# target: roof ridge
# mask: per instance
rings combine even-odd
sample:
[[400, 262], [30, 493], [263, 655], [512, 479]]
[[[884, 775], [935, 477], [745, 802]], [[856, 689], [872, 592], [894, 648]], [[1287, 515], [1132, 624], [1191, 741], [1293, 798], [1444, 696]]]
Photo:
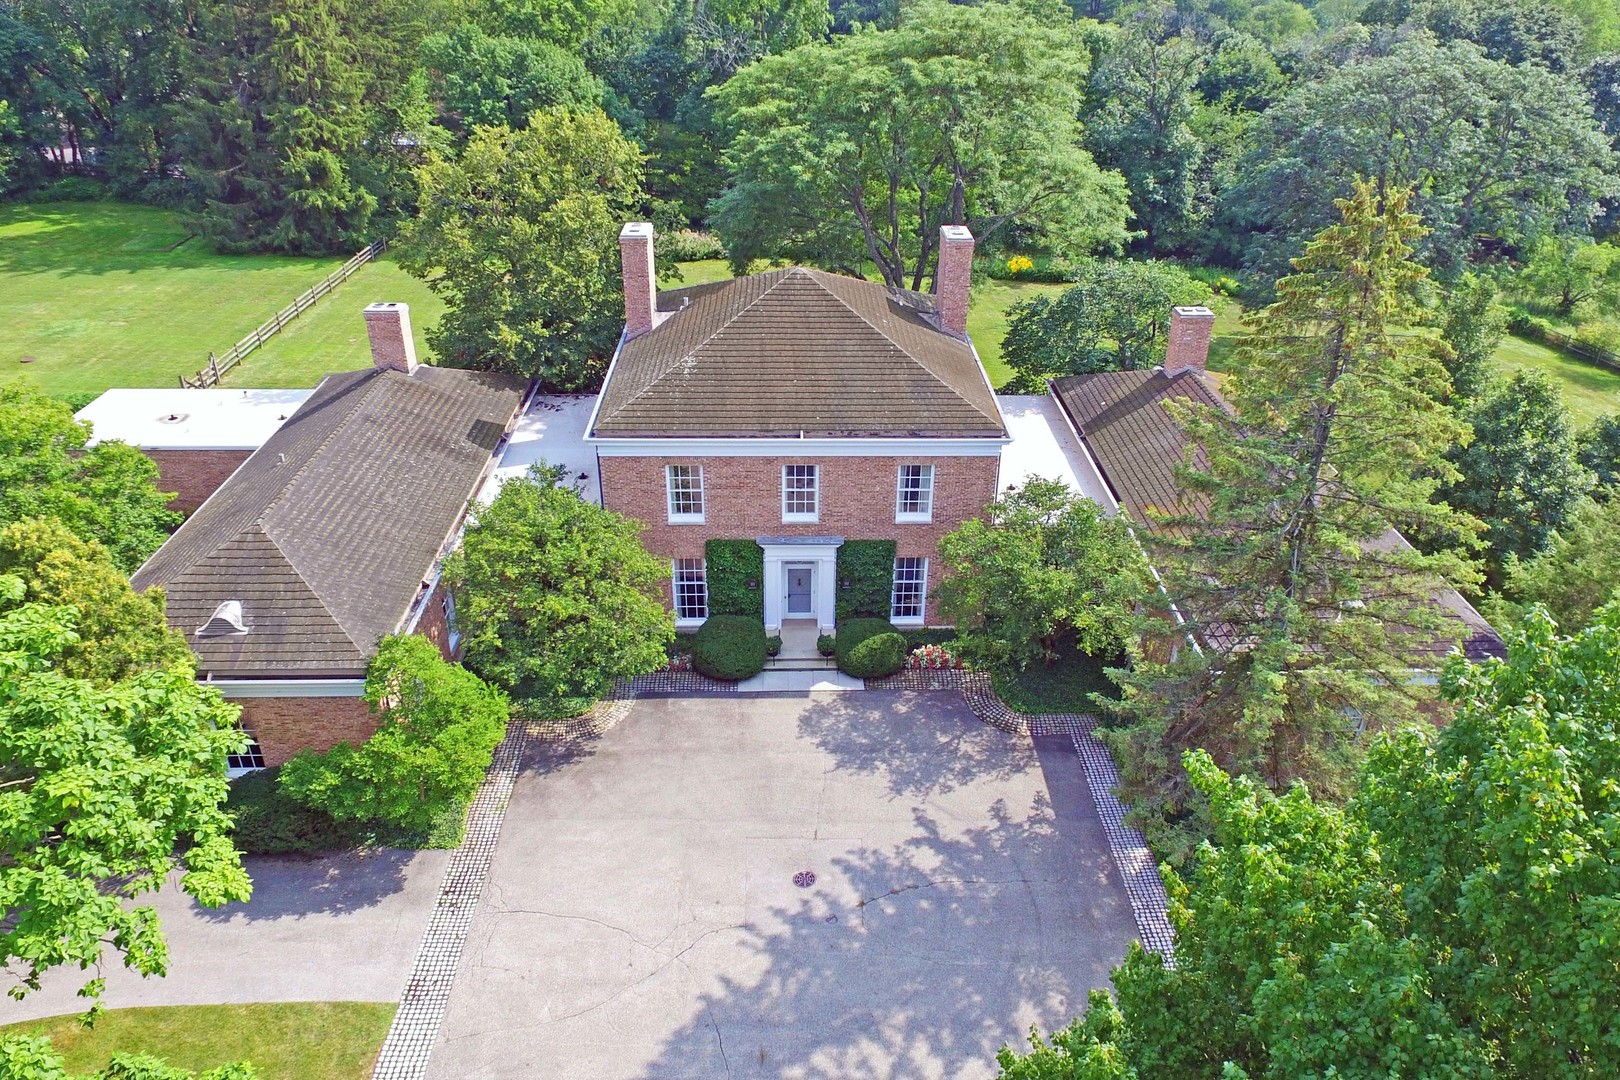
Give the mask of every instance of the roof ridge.
[[[955, 387], [895, 340], [893, 336], [874, 323], [818, 278], [823, 277], [844, 277], [809, 268], [802, 268], [825, 291], [886, 341], [898, 352], [936, 382], [944, 386], [961, 401], [975, 412], [1001, 426], [1005, 423], [1000, 416], [993, 416], [972, 402]], [[849, 277], [844, 280], [877, 286], [884, 289], [887, 300], [887, 284], [870, 282], [866, 279]], [[970, 341], [947, 335], [968, 345], [982, 371], [982, 363]], [[947, 334], [944, 330], [930, 326], [936, 333]]]
[[[278, 487], [275, 494], [256, 512], [254, 522], [262, 527], [265, 517], [285, 498], [288, 491], [337, 437], [347, 422], [376, 391], [382, 380], [379, 376], [386, 376], [387, 370], [374, 367], [363, 393], [359, 394], [351, 406], [336, 423], [332, 424], [325, 436], [305, 457], [303, 461], [290, 477]], [[286, 555], [277, 543], [277, 548], [285, 559]]]
[[[731, 279], [730, 285], [753, 279], [761, 279], [777, 273], [781, 275], [759, 294], [720, 323], [709, 334], [698, 341], [682, 355], [678, 356], [641, 390], [642, 394], [656, 386], [681, 365], [682, 361], [696, 354], [723, 331], [756, 305], [790, 277], [795, 270], [809, 270], [796, 265], [791, 267], [786, 267]], [[604, 419], [615, 415], [636, 399], [632, 398], [621, 405], [619, 409], [598, 419]], [[671, 313], [671, 318], [687, 309], [683, 308]], [[649, 333], [655, 332], [659, 327], [655, 326]]]

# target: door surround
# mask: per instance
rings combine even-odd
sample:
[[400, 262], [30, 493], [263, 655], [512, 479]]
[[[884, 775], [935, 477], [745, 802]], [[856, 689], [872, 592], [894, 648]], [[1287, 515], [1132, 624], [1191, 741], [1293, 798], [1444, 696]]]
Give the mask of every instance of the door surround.
[[[757, 540], [764, 552], [763, 583], [764, 623], [769, 634], [779, 633], [784, 618], [815, 618], [822, 633], [833, 632], [836, 621], [836, 552], [843, 542], [844, 537], [761, 537]], [[810, 567], [811, 573], [810, 608], [808, 612], [787, 613], [787, 569], [789, 565]]]

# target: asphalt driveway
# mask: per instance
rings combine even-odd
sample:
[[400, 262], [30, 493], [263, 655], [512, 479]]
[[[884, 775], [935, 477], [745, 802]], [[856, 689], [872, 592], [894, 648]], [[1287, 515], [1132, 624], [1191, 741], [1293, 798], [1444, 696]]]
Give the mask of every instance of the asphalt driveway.
[[[346, 853], [316, 858], [251, 858], [244, 861], [255, 883], [252, 901], [213, 909], [201, 908], [178, 888], [175, 878], [148, 903], [156, 907], [170, 947], [171, 963], [166, 978], [144, 979], [124, 966], [111, 949], [102, 970], [106, 977], [105, 1007], [327, 1000], [396, 1001], [402, 992], [449, 855], [446, 851], [383, 850], [362, 854]], [[48, 973], [42, 989], [19, 1002], [0, 998], [0, 1024], [83, 1011], [88, 1005], [75, 991], [96, 973], [61, 968]]]
[[1071, 743], [1065, 738], [1022, 740], [986, 727], [953, 695], [866, 692], [789, 697], [687, 698], [638, 701], [626, 722], [596, 741], [538, 745], [519, 779], [428, 1073], [434, 1077], [658, 1078], [717, 1077], [993, 1077], [996, 1048], [1021, 1041], [1032, 1025], [1065, 1025], [1122, 956], [1136, 931]]

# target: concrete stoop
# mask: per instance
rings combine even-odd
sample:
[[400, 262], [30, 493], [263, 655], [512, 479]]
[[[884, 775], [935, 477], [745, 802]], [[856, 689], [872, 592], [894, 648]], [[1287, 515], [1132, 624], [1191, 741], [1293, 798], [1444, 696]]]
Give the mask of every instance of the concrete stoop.
[[792, 657], [780, 656], [767, 658], [765, 670], [770, 671], [823, 671], [836, 669], [836, 661], [830, 657], [823, 657], [818, 654], [810, 657], [798, 656]]

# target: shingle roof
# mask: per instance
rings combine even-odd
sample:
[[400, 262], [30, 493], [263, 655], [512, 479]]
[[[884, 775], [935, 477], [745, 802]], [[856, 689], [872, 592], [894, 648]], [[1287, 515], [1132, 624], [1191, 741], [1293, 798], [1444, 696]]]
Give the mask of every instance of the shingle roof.
[[[1115, 497], [1132, 519], [1154, 529], [1162, 527], [1154, 521], [1153, 511], [1198, 516], [1208, 507], [1206, 498], [1182, 490], [1175, 477], [1175, 466], [1186, 459], [1191, 446], [1193, 466], [1204, 464], [1202, 453], [1164, 407], [1166, 400], [1185, 400], [1224, 409], [1229, 408], [1217, 390], [1198, 374], [1184, 371], [1171, 378], [1158, 368], [1145, 371], [1107, 372], [1052, 379], [1052, 390], [1092, 454]], [[1460, 649], [1471, 659], [1505, 655], [1505, 645], [1495, 630], [1459, 593], [1448, 587], [1434, 599], [1444, 610], [1464, 625]], [[1387, 549], [1409, 544], [1393, 529], [1369, 546]]]
[[624, 344], [602, 395], [593, 435], [625, 437], [764, 437], [1003, 436], [1004, 427], [993, 395], [970, 344], [935, 327], [931, 298], [853, 278], [795, 267], [659, 294], [659, 310], [668, 313], [654, 329]]
[[[168, 621], [190, 639], [202, 672], [222, 676], [346, 676], [360, 673], [380, 638], [399, 629], [522, 401], [523, 383], [508, 376], [423, 366], [412, 375], [375, 369], [329, 375], [302, 405], [131, 578], [137, 589], [160, 585], [166, 590]], [[224, 601], [241, 600], [247, 634], [199, 637], [194, 634]]]

